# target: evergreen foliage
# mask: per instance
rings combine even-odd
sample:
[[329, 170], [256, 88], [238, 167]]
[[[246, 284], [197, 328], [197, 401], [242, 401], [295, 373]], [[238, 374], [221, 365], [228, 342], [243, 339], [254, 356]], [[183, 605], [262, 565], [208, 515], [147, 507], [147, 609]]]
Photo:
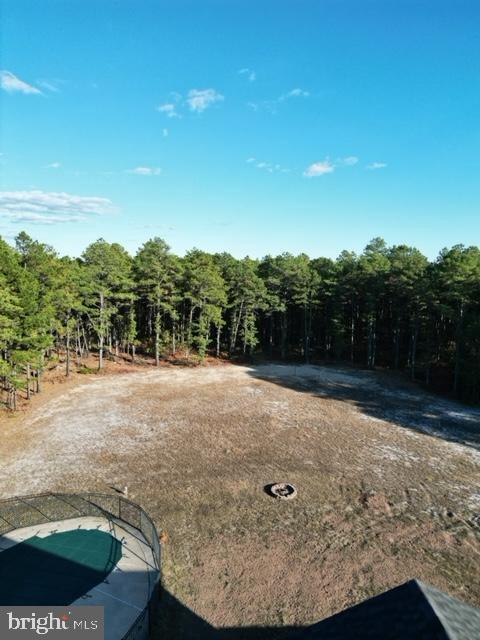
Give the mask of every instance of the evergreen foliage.
[[29, 397], [40, 389], [41, 375], [46, 362], [63, 354], [68, 376], [74, 359], [78, 368], [87, 354], [97, 352], [101, 369], [105, 359], [127, 354], [133, 362], [137, 352], [154, 358], [156, 363], [180, 350], [203, 360], [207, 355], [250, 356], [260, 352], [271, 358], [348, 362], [371, 368], [378, 366], [407, 371], [410, 377], [465, 401], [480, 403], [480, 248], [458, 245], [442, 251], [434, 262], [429, 262], [417, 249], [403, 245], [388, 247], [381, 238], [374, 238], [360, 255], [345, 251], [335, 260], [286, 253], [257, 260], [249, 258], [237, 259], [226, 253], [213, 255], [194, 248], [183, 257], [175, 256], [163, 240], [156, 237], [146, 242], [132, 258], [121, 245], [100, 239], [89, 246], [78, 260], [58, 256], [52, 248], [36, 241], [23, 232], [16, 238], [15, 248], [0, 239], [0, 379], [5, 406], [15, 409], [19, 392]]

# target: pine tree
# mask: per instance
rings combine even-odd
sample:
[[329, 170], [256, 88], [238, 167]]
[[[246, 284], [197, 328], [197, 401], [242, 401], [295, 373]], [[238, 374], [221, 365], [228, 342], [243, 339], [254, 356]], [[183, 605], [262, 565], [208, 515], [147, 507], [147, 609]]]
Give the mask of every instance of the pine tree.
[[167, 332], [167, 339], [172, 344], [172, 352], [175, 352], [175, 346], [177, 329], [176, 324], [178, 317], [176, 306], [178, 302], [178, 291], [181, 272], [180, 261], [170, 253], [170, 247], [161, 239], [157, 237], [146, 242], [138, 252], [134, 261], [134, 272], [137, 292], [139, 297], [139, 303], [147, 315], [147, 334], [154, 337], [154, 350], [156, 366], [159, 366], [162, 332]]
[[186, 342], [189, 349], [196, 347], [201, 361], [204, 359], [211, 340], [210, 330], [212, 325], [218, 330], [222, 322], [222, 313], [226, 306], [227, 300], [225, 283], [213, 256], [197, 249], [193, 250], [187, 253], [183, 261], [184, 272], [182, 281], [183, 285], [184, 315], [188, 314], [186, 321]]
[[109, 244], [104, 239], [100, 239], [88, 247], [82, 255], [83, 262], [85, 269], [82, 290], [86, 312], [89, 319], [90, 325], [97, 337], [99, 356], [99, 369], [103, 368], [103, 360], [106, 345], [111, 355], [114, 341], [117, 349], [118, 343], [122, 336], [123, 327], [128, 326], [130, 315], [130, 308], [134, 301], [132, 273], [132, 259], [122, 247], [115, 243]]

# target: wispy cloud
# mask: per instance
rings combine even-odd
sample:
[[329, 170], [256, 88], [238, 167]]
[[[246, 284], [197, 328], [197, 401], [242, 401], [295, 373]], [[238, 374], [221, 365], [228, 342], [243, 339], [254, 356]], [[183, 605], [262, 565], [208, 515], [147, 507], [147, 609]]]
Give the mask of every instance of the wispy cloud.
[[81, 222], [85, 221], [85, 217], [76, 214], [74, 215], [65, 215], [26, 213], [18, 213], [11, 216], [11, 221], [15, 223], [27, 223], [43, 225], [49, 225], [76, 222]]
[[383, 162], [373, 162], [367, 165], [366, 164], [366, 169], [369, 170], [375, 170], [382, 169], [387, 167], [387, 164]]
[[250, 157], [245, 161], [249, 164], [260, 170], [263, 170], [269, 173], [278, 173], [276, 172], [285, 173], [290, 172], [290, 169], [284, 167], [277, 163], [272, 163], [264, 161], [260, 161], [253, 157]]
[[342, 164], [346, 166], [352, 166], [356, 165], [359, 161], [359, 158], [355, 156], [350, 156], [343, 158], [339, 159], [339, 164]]
[[255, 112], [262, 111], [268, 112], [272, 114], [276, 114], [278, 105], [280, 102], [279, 98], [275, 100], [265, 100], [254, 102], [247, 102], [247, 106]]
[[182, 118], [182, 112], [187, 108], [191, 111], [197, 113], [201, 113], [214, 104], [224, 100], [224, 96], [212, 88], [206, 89], [190, 89], [185, 100], [180, 93], [174, 92], [169, 93], [170, 100], [156, 107], [157, 110], [170, 118]]
[[33, 86], [22, 80], [9, 71], [5, 70], [0, 70], [0, 84], [1, 88], [7, 92], [11, 93], [18, 92], [26, 94], [41, 94], [41, 91], [37, 88]]
[[254, 82], [256, 79], [256, 72], [248, 68], [242, 68], [237, 72], [241, 75], [246, 76], [249, 82]]
[[295, 88], [290, 91], [280, 96], [278, 100], [283, 101], [287, 100], [291, 98], [300, 97], [309, 97], [310, 93], [300, 88]]
[[213, 89], [211, 88], [201, 90], [193, 89], [188, 92], [187, 102], [191, 111], [201, 113], [214, 104], [224, 100], [224, 96]]
[[274, 99], [247, 102], [247, 107], [255, 111], [266, 111], [276, 115], [279, 105], [293, 98], [297, 98], [301, 97], [305, 98], [310, 96], [310, 93], [300, 88], [295, 88], [290, 91], [281, 95]]
[[135, 174], [136, 175], [149, 176], [160, 175], [162, 171], [162, 169], [157, 167], [150, 167], [140, 166], [130, 170], [127, 170], [127, 173]]
[[310, 177], [308, 178], [321, 176], [326, 174], [333, 173], [335, 169], [335, 166], [328, 158], [322, 161], [316, 162], [307, 167], [303, 173], [304, 177]]
[[164, 113], [167, 117], [172, 118], [180, 118], [181, 116], [177, 111], [176, 109], [176, 105], [173, 103], [165, 103], [158, 106], [157, 109], [159, 112]]
[[58, 84], [62, 84], [60, 80], [50, 80], [38, 79], [36, 83], [39, 86], [44, 89], [48, 90], [48, 91], [56, 93], [60, 91]]
[[81, 196], [60, 192], [46, 192], [39, 190], [26, 191], [0, 192], [0, 216], [13, 222], [29, 222], [37, 224], [52, 224], [70, 222], [79, 222], [87, 220], [89, 215], [102, 215], [114, 213], [116, 209], [110, 199], [96, 196]]
[[162, 136], [164, 137], [168, 137], [169, 133], [168, 129], [167, 128], [163, 128], [162, 131]]
[[56, 161], [49, 164], [45, 165], [45, 168], [57, 169], [61, 167], [61, 163]]
[[339, 158], [332, 162], [328, 157], [325, 160], [316, 162], [307, 167], [303, 173], [304, 177], [316, 177], [335, 172], [335, 168], [350, 167], [354, 166], [359, 163], [359, 158], [353, 155]]

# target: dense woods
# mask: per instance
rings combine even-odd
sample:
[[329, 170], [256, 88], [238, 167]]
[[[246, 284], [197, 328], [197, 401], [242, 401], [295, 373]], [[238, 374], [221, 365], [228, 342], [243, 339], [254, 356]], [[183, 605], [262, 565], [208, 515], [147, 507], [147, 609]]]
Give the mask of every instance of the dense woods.
[[344, 250], [336, 260], [286, 253], [257, 260], [249, 258], [237, 259], [226, 253], [213, 255], [194, 248], [183, 257], [175, 256], [161, 238], [149, 239], [132, 258], [122, 246], [100, 239], [88, 247], [79, 259], [58, 256], [52, 248], [36, 241], [23, 232], [17, 236], [14, 248], [0, 238], [0, 375], [3, 403], [15, 410], [19, 393], [28, 398], [40, 389], [42, 372], [48, 360], [62, 355], [67, 377], [74, 366], [79, 368], [89, 352], [98, 353], [98, 366], [102, 369], [105, 358], [150, 356], [158, 366], [162, 358], [181, 353], [201, 361], [208, 355], [249, 357], [258, 353], [270, 358], [295, 359], [307, 362], [346, 362], [370, 368], [383, 367], [405, 371], [411, 378], [468, 402], [480, 402], [480, 248], [459, 245], [441, 251], [435, 262], [429, 262], [417, 249], [403, 245], [388, 247], [380, 237], [372, 240], [360, 255]]

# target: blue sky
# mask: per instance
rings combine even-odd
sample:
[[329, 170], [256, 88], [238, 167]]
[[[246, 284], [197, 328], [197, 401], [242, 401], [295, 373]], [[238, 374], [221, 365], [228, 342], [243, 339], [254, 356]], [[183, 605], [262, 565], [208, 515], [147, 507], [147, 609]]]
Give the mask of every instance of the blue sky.
[[22, 229], [66, 254], [77, 255], [97, 237], [122, 243], [132, 254], [148, 238], [159, 234], [180, 254], [193, 247], [255, 257], [286, 251], [335, 257], [343, 248], [360, 251], [371, 237], [381, 235], [391, 244], [412, 243], [432, 259], [442, 247], [457, 243], [480, 244], [480, 159], [480, 4], [472, 1], [343, 0], [170, 0], [3, 0], [1, 36], [1, 132], [0, 235], [10, 240]]

